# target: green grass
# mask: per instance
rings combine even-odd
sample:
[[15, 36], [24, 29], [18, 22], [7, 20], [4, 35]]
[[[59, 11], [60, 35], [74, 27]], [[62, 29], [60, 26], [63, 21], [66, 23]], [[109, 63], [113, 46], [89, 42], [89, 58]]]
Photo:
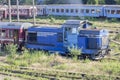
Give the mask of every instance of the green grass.
[[[120, 76], [120, 45], [118, 45], [112, 42], [110, 42], [110, 47], [112, 48], [111, 55], [106, 57], [108, 58], [112, 58], [117, 60], [102, 59], [104, 60], [98, 61], [92, 61], [88, 59], [84, 60], [75, 60], [72, 58], [64, 57], [57, 55], [51, 54], [50, 56], [49, 54], [42, 51], [30, 51], [26, 50], [22, 53], [17, 53], [15, 52], [15, 47], [13, 45], [10, 47], [9, 48], [11, 49], [8, 49], [7, 54], [6, 62], [4, 63], [7, 63], [13, 67], [21, 66], [24, 67], [29, 66], [27, 67], [43, 68], [52, 69], [63, 70], [75, 72], [78, 72], [92, 74], [100, 74], [105, 75]], [[86, 19], [91, 20], [89, 21], [95, 25], [92, 26], [98, 26], [96, 27], [104, 28], [114, 30], [116, 30], [112, 27], [119, 27], [120, 24], [118, 20], [114, 19], [101, 19], [86, 17]], [[72, 17], [56, 16], [49, 16], [45, 17], [40, 17], [36, 18], [36, 20], [37, 22], [53, 24], [59, 23], [60, 24], [64, 23], [66, 20], [71, 19], [72, 19]], [[119, 33], [118, 35], [114, 37], [113, 35], [110, 37], [114, 38], [119, 41]], [[32, 21], [32, 19], [28, 19], [24, 20], [23, 19], [20, 21]], [[71, 52], [73, 53], [78, 53], [78, 50], [77, 52], [76, 49]], [[74, 17], [74, 19], [81, 19], [78, 17]], [[104, 78], [104, 80], [110, 80], [105, 78]], [[92, 80], [94, 80], [93, 79], [89, 77]], [[97, 79], [100, 80], [100, 78]], [[14, 50], [12, 50], [13, 48]], [[103, 80], [102, 78], [101, 80]]]
[[[99, 27], [103, 28], [104, 27], [108, 29], [114, 27], [119, 27], [120, 23], [119, 24], [119, 20], [112, 18], [114, 19], [105, 19], [101, 18], [97, 19], [99, 18], [85, 17], [84, 20], [89, 20], [92, 24], [93, 22], [93, 26]], [[81, 18], [80, 17], [76, 17], [62, 16], [38, 16], [40, 17], [36, 17], [36, 22], [44, 23], [49, 24], [63, 24], [66, 20], [73, 19], [81, 20]], [[20, 21], [25, 22], [33, 22], [33, 21], [32, 17], [31, 19], [20, 19]], [[15, 19], [13, 19], [13, 21], [18, 21]], [[5, 20], [3, 21], [7, 21], [9, 20]], [[39, 23], [38, 25], [40, 25]]]
[[119, 41], [120, 41], [120, 33], [118, 33], [114, 38], [114, 40]]
[[[51, 54], [51, 55], [45, 52], [41, 51], [31, 51], [25, 50], [25, 51], [20, 54], [20, 53], [15, 52], [15, 54], [11, 56], [12, 52], [9, 53], [11, 54], [8, 54], [8, 56], [6, 60], [6, 64], [7, 63], [13, 67], [13, 68], [16, 67], [20, 66], [22, 67], [26, 67], [43, 68], [52, 69], [63, 70], [75, 72], [78, 72], [92, 74], [98, 74], [113, 75], [120, 76], [120, 68], [119, 64], [120, 66], [119, 60], [108, 60], [104, 59], [101, 61], [92, 61], [88, 59], [84, 60], [73, 60], [75, 59], [60, 56], [57, 54]], [[114, 44], [112, 44], [111, 47], [114, 46], [112, 47], [116, 46], [116, 48], [118, 47]], [[12, 49], [17, 49], [13, 47]], [[114, 55], [113, 55], [110, 57], [114, 57]], [[117, 56], [119, 56], [118, 59], [120, 56], [120, 55]], [[11, 51], [15, 51], [13, 50], [12, 50]], [[14, 46], [13, 44], [12, 46]]]

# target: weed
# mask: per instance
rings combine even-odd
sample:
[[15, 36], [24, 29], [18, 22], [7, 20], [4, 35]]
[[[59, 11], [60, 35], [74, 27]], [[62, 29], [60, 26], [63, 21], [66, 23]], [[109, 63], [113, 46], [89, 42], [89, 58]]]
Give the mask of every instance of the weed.
[[7, 77], [5, 78], [3, 79], [5, 80], [11, 80], [11, 79]]
[[50, 22], [53, 23], [55, 22], [55, 18], [51, 17], [50, 18]]
[[[31, 66], [41, 68], [55, 69], [62, 70], [66, 70], [70, 71], [81, 72], [91, 74], [91, 73], [98, 74], [96, 73], [100, 74], [115, 75], [119, 76], [120, 74], [120, 68], [119, 64], [120, 65], [119, 61], [115, 61], [101, 60], [101, 62], [97, 61], [98, 62], [94, 61], [90, 61], [89, 59], [85, 59], [83, 62], [83, 60], [81, 61], [77, 61], [77, 59], [78, 58], [74, 57], [81, 54], [81, 50], [80, 50], [76, 47], [72, 47], [74, 48], [70, 48], [69, 47], [70, 53], [73, 57], [73, 59], [70, 58], [70, 59], [60, 56], [57, 54], [51, 54], [51, 55], [46, 52], [42, 51], [32, 51], [26, 50], [22, 52], [24, 53], [20, 54], [17, 54], [15, 50], [16, 48], [13, 48], [14, 50], [10, 50], [9, 48], [8, 53], [9, 51], [8, 56], [6, 62], [10, 64], [12, 66], [10, 67], [6, 67], [10, 69], [13, 68], [20, 66]], [[114, 48], [114, 47], [116, 48], [119, 46], [112, 43], [110, 46]], [[99, 79], [103, 80], [105, 78], [94, 77], [94, 79]], [[13, 51], [14, 55], [10, 56], [13, 53], [10, 51]], [[36, 65], [37, 63], [39, 65]], [[92, 77], [91, 80], [93, 79]], [[9, 44], [8, 46], [10, 46]], [[12, 48], [13, 46], [14, 46], [13, 44]], [[117, 56], [119, 56], [118, 54]], [[34, 65], [32, 64], [36, 64]]]
[[81, 55], [81, 49], [77, 49], [79, 48], [73, 46], [72, 48], [68, 48], [70, 52], [70, 55], [74, 58], [72, 59], [77, 60], [78, 59], [78, 55]]
[[6, 52], [9, 54], [16, 54], [17, 46], [18, 45], [10, 44], [6, 46]]
[[60, 65], [54, 66], [55, 69], [63, 70], [67, 69], [68, 66], [66, 64], [62, 64]]
[[90, 61], [90, 59], [86, 58], [87, 59], [83, 60], [83, 63], [89, 63]]
[[120, 33], [116, 35], [114, 39], [118, 41], [120, 41]]

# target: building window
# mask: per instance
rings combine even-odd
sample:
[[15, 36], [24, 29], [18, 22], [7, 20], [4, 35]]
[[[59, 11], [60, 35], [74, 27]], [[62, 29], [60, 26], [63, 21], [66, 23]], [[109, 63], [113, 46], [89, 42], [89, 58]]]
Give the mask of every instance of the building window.
[[59, 42], [63, 42], [63, 34], [61, 33], [57, 33], [57, 38], [58, 36], [57, 41]]
[[41, 11], [42, 12], [43, 12], [42, 8]]
[[117, 14], [120, 14], [120, 10], [117, 10]]
[[51, 12], [51, 9], [49, 9], [49, 12]]
[[96, 13], [100, 13], [101, 11], [102, 10], [98, 9], [97, 8]]
[[7, 32], [9, 33], [8, 36], [9, 38], [13, 38], [13, 32], [14, 31], [10, 30]]
[[1, 37], [4, 38], [6, 37], [6, 30], [2, 30]]
[[80, 13], [84, 13], [84, 9], [79, 10], [82, 12]]
[[76, 9], [75, 12], [78, 13], [78, 9]]
[[95, 12], [94, 8], [93, 10], [92, 8], [91, 13], [94, 14]]
[[55, 12], [55, 9], [52, 9], [52, 12]]
[[71, 13], [75, 12], [74, 11], [74, 9], [71, 9]]
[[69, 11], [69, 9], [66, 9], [66, 13], [70, 12]]
[[64, 9], [61, 9], [62, 14], [64, 11]]
[[107, 13], [110, 14], [110, 10], [107, 10]]
[[40, 12], [40, 9], [38, 9], [36, 10]]
[[[87, 38], [87, 49], [98, 49], [99, 45], [97, 43], [97, 39], [95, 38]], [[94, 46], [93, 43], [92, 42], [94, 42]]]
[[28, 33], [28, 39], [27, 39], [29, 43], [36, 43], [37, 41], [37, 33]]
[[86, 9], [86, 13], [89, 13], [89, 9]]
[[111, 10], [111, 14], [115, 14], [115, 10]]
[[56, 12], [59, 13], [59, 9], [56, 9]]

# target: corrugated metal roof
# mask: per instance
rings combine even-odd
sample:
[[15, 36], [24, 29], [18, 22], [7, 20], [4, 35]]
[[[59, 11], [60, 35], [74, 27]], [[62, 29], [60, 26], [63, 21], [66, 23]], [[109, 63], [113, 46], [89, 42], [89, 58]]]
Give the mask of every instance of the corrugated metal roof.
[[0, 28], [4, 29], [2, 28], [7, 29], [26, 29], [32, 26], [32, 24], [30, 23], [25, 23], [13, 22], [12, 23], [8, 22], [0, 22]]
[[[19, 9], [30, 9], [35, 7], [36, 9], [36, 6], [33, 7], [32, 5], [19, 5]], [[17, 6], [16, 5], [12, 5], [11, 8], [14, 9], [14, 8], [17, 9]]]

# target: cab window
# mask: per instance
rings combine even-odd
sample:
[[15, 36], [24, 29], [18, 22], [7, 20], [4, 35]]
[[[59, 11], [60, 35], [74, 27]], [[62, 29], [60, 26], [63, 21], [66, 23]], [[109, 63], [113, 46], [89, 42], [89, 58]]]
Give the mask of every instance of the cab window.
[[28, 39], [27, 39], [29, 43], [36, 43], [37, 41], [37, 33], [28, 33]]

